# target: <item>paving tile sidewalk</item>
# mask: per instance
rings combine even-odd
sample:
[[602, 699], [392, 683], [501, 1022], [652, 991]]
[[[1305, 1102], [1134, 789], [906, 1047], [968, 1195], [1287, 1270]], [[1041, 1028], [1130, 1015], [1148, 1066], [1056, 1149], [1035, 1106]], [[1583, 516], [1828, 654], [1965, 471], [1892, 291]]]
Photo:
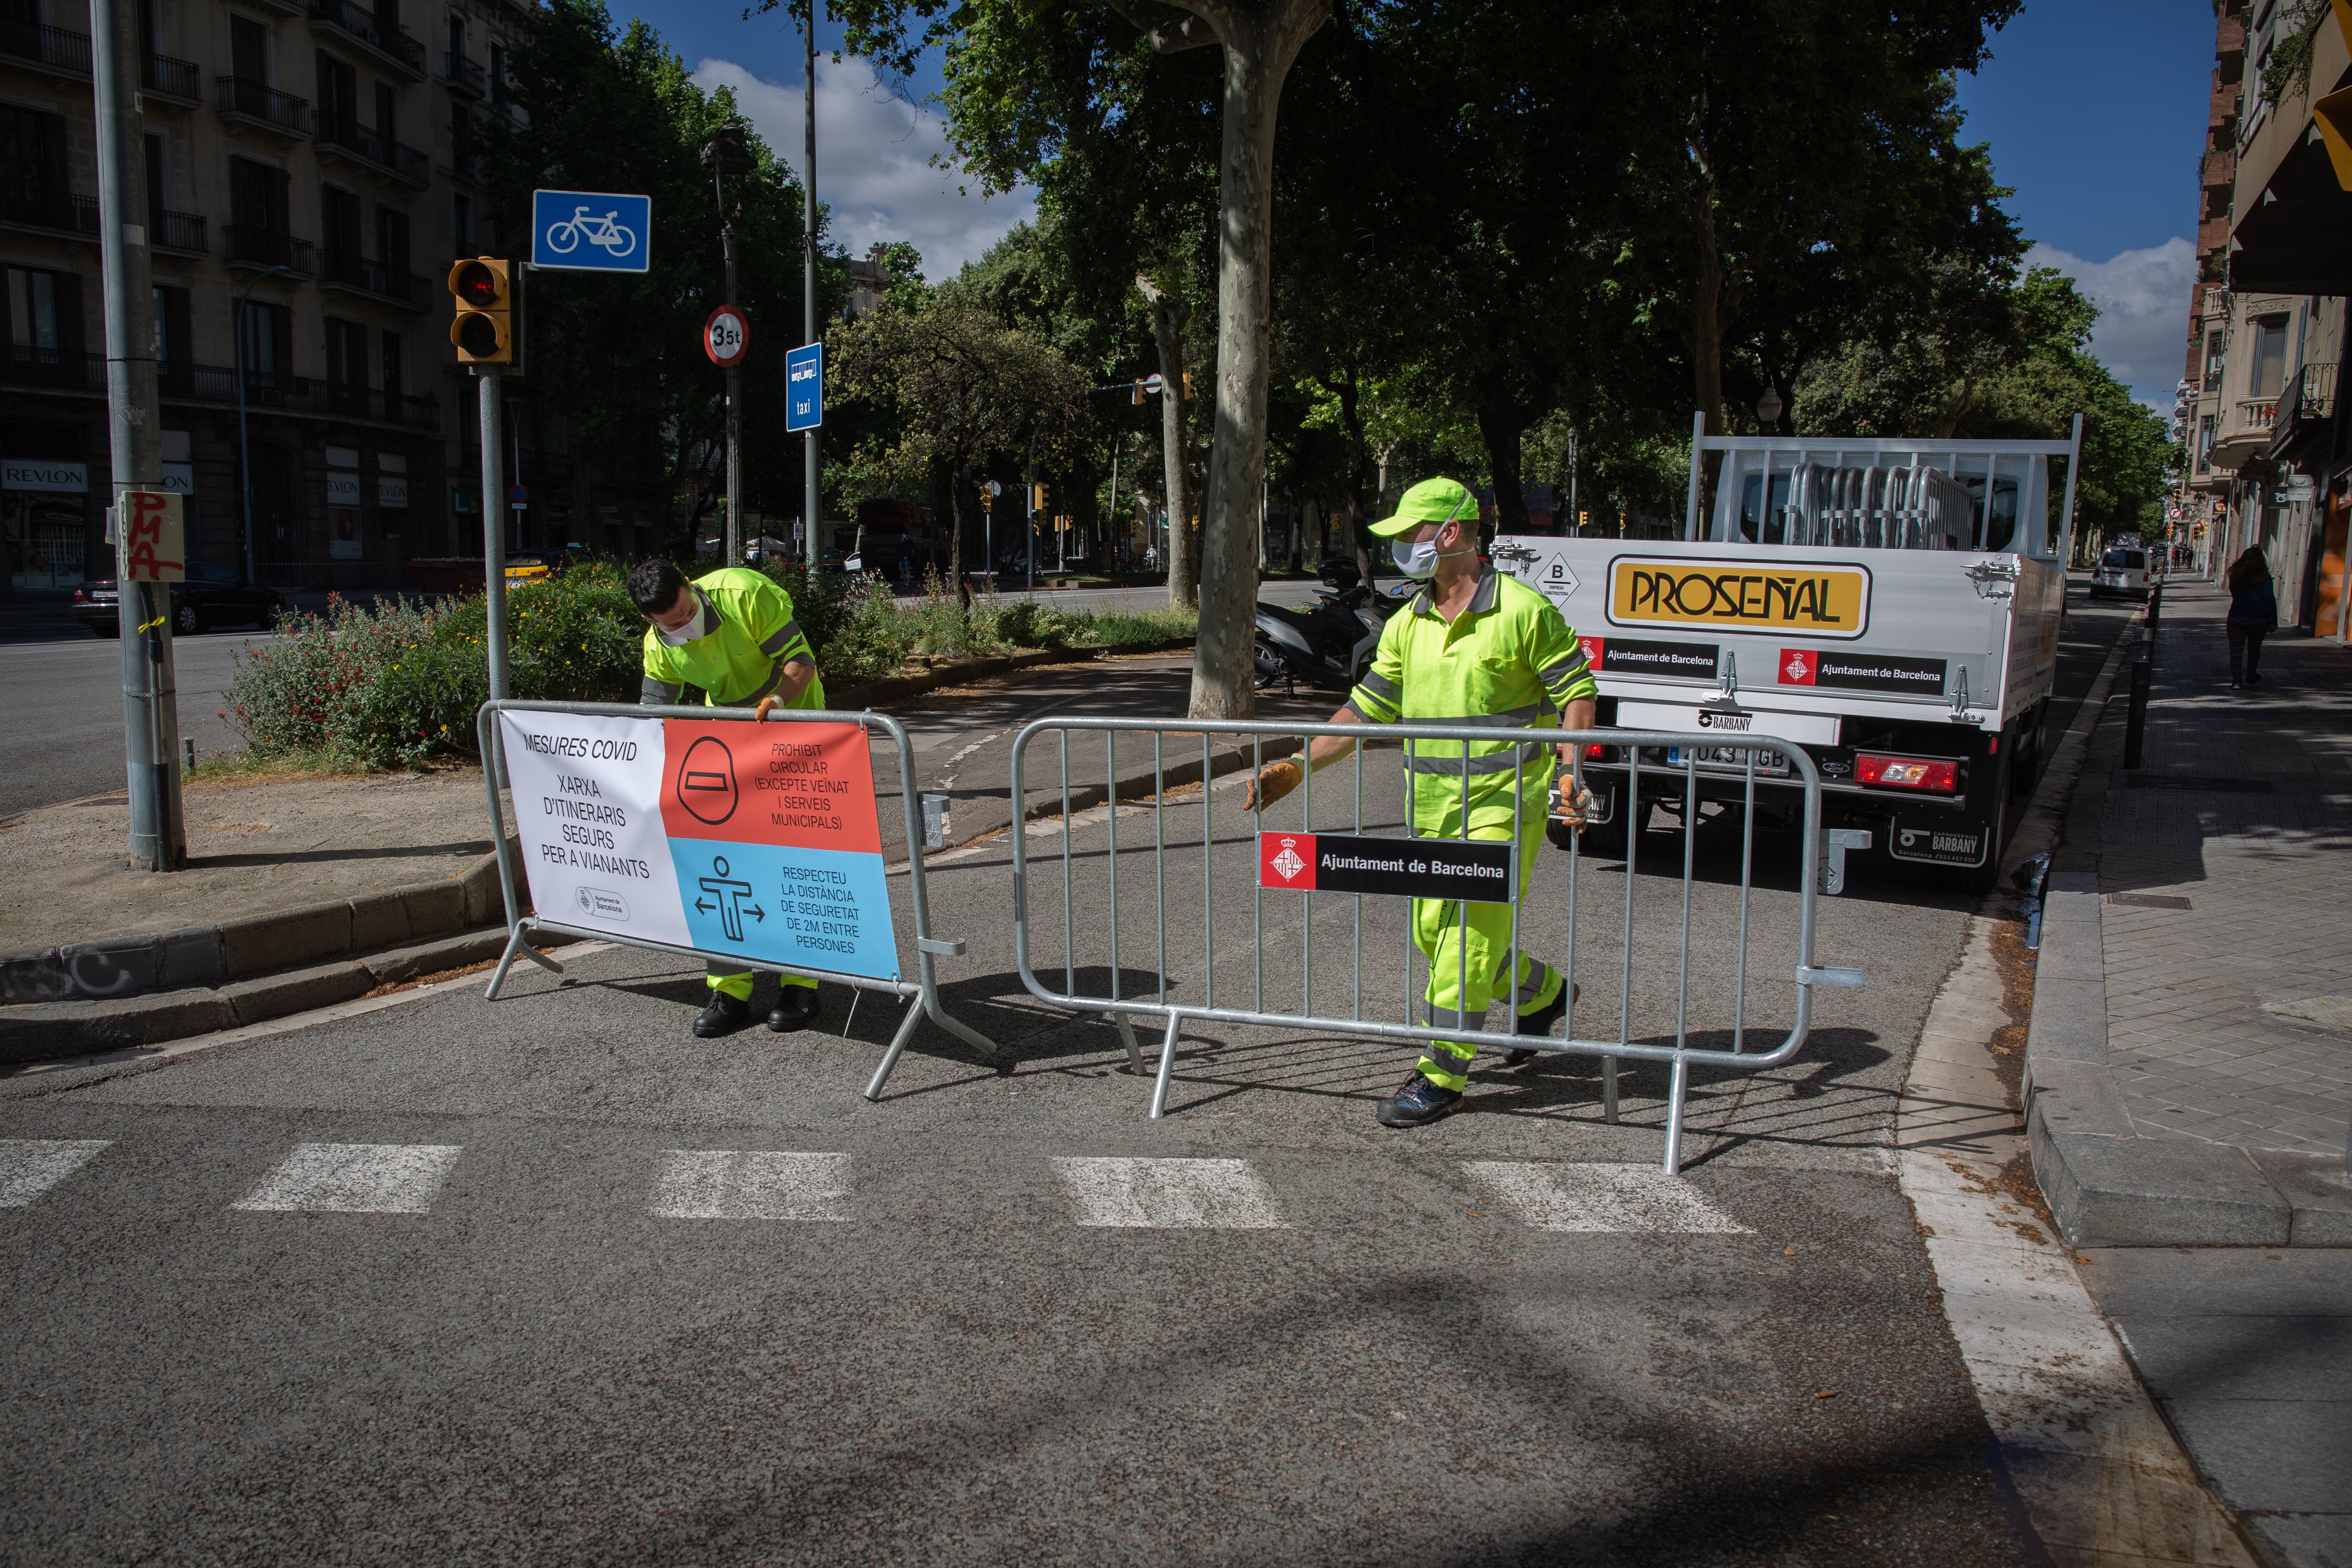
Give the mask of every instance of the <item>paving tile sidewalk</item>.
[[2345, 851], [2352, 848], [2352, 652], [2298, 636], [2273, 640], [2260, 685], [2231, 692], [2221, 619], [2227, 597], [2215, 587], [2182, 582], [2168, 589], [2159, 621], [2142, 768], [2109, 775], [2097, 853], [2111, 1067], [2138, 1136], [2342, 1156], [2352, 1119], [2352, 1033], [2293, 1016], [2328, 1015], [2317, 999], [2352, 994], [2352, 898]]
[[2294, 634], [2272, 640], [2259, 686], [2231, 691], [2221, 621], [2227, 595], [2205, 584], [2175, 581], [2163, 595], [2142, 767], [2123, 767], [2128, 681], [2120, 681], [2090, 751], [2054, 867], [2028, 1068], [2035, 1100], [2034, 1170], [2076, 1249], [2084, 1278], [2204, 1479], [2267, 1562], [2313, 1568], [2352, 1565], [2352, 1192], [2344, 1165], [2352, 1084], [2352, 902], [2344, 887], [2352, 845], [2352, 651]]

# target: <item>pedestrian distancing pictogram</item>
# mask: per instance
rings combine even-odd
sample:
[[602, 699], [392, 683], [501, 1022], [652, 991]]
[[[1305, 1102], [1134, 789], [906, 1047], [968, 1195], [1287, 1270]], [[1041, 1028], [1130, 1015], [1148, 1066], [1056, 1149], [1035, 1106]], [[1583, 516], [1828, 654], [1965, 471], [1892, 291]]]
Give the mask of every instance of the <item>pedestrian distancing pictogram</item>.
[[910, 1009], [866, 1090], [877, 1096], [921, 1016], [928, 1016], [992, 1058], [993, 1044], [946, 1013], [937, 995], [933, 958], [962, 953], [963, 941], [932, 939], [912, 782], [900, 767], [917, 978], [904, 978], [877, 811], [869, 735], [878, 729], [907, 756], [906, 732], [889, 716], [780, 710], [759, 723], [750, 710], [505, 701], [484, 705], [478, 725], [490, 774], [490, 810], [501, 844], [507, 837], [499, 788], [511, 784], [520, 873], [500, 854], [510, 938], [488, 993], [495, 1000], [518, 956], [561, 973], [561, 967], [525, 941], [530, 930], [550, 930], [885, 992], [922, 1004]]

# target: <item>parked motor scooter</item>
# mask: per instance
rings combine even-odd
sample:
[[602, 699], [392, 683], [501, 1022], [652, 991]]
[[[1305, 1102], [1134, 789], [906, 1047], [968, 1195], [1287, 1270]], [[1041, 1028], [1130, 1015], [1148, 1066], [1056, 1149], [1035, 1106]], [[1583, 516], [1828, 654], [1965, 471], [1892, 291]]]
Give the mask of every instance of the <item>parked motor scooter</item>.
[[1292, 696], [1298, 681], [1326, 687], [1352, 688], [1376, 649], [1386, 617], [1403, 601], [1359, 584], [1338, 593], [1318, 590], [1318, 604], [1310, 609], [1258, 602], [1255, 616], [1255, 662], [1256, 688], [1264, 690], [1279, 680]]

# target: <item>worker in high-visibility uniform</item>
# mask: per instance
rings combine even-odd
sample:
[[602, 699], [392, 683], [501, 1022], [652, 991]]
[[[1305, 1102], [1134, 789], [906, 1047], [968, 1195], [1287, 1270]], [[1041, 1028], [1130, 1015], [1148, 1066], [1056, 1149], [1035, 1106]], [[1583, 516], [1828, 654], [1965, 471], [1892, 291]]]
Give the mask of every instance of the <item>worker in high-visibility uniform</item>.
[[[675, 705], [686, 685], [701, 689], [710, 706], [756, 707], [762, 718], [771, 708], [823, 709], [825, 696], [809, 643], [796, 621], [791, 595], [762, 573], [746, 568], [723, 568], [689, 583], [674, 563], [660, 559], [639, 564], [627, 582], [634, 605], [650, 624], [644, 638], [641, 704]], [[712, 963], [706, 976], [711, 1000], [692, 1025], [695, 1036], [709, 1039], [736, 1032], [752, 1021], [753, 974]], [[815, 981], [784, 974], [779, 1004], [767, 1015], [768, 1028], [780, 1034], [808, 1026], [821, 1012]]]
[[[1596, 718], [1598, 688], [1578, 638], [1550, 600], [1478, 559], [1476, 499], [1456, 480], [1433, 478], [1407, 489], [1393, 516], [1370, 526], [1390, 540], [1398, 567], [1428, 585], [1387, 623], [1370, 666], [1331, 722], [1591, 729]], [[1521, 952], [1513, 975], [1504, 976], [1514, 921], [1509, 904], [1424, 900], [1412, 902], [1413, 942], [1429, 961], [1428, 1018], [1432, 1027], [1477, 1028], [1498, 993], [1513, 1003], [1514, 1034], [1549, 1035], [1573, 1000], [1559, 972]], [[1408, 742], [1412, 822], [1415, 836], [1462, 837], [1467, 774], [1468, 837], [1507, 841], [1519, 822], [1519, 899], [1523, 909], [1548, 816], [1553, 769], [1512, 743]], [[1461, 1103], [1475, 1045], [1437, 1040], [1425, 1049], [1411, 1079], [1376, 1110], [1389, 1126], [1417, 1126], [1447, 1114]], [[1290, 793], [1306, 775], [1297, 758], [1267, 763], [1245, 793], [1244, 806], [1256, 807]], [[1557, 748], [1570, 771], [1560, 790], [1562, 820], [1580, 830], [1589, 805], [1573, 745]], [[1318, 768], [1352, 752], [1355, 741], [1318, 736], [1306, 752], [1308, 767]], [[1525, 1048], [1507, 1052], [1506, 1065], [1518, 1066], [1538, 1053]]]

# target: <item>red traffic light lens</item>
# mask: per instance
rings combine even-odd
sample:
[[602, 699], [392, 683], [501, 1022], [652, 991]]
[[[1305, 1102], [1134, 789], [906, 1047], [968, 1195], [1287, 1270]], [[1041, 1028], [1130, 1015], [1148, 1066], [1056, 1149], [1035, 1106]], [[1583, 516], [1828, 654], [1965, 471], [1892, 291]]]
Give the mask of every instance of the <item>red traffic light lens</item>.
[[477, 262], [467, 264], [458, 271], [455, 283], [456, 293], [467, 302], [478, 308], [488, 308], [497, 303], [499, 291], [498, 279], [490, 268]]

